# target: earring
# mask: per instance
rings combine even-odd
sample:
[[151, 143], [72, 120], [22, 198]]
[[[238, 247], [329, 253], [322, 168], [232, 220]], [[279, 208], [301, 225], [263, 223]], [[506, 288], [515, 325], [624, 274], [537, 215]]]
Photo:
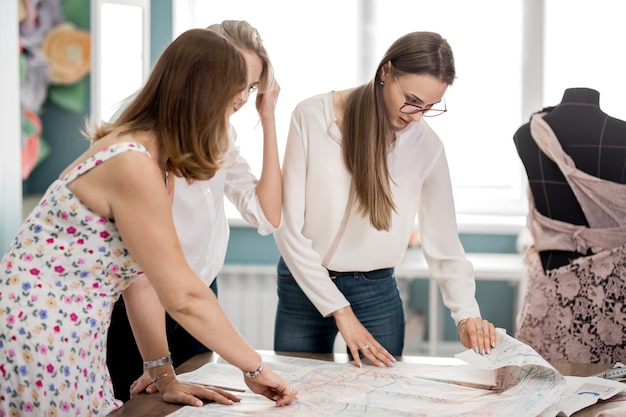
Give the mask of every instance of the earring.
[[380, 83], [381, 86], [384, 86], [384, 81], [381, 80]]

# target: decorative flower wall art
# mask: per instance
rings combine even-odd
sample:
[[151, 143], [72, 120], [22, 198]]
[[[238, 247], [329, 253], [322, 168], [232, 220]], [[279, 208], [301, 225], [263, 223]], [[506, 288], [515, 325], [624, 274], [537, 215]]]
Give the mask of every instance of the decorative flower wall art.
[[22, 178], [26, 180], [36, 165], [52, 151], [43, 138], [45, 130], [40, 118], [42, 107], [48, 99], [66, 110], [79, 113], [85, 113], [84, 104], [88, 88], [86, 77], [90, 70], [91, 60], [91, 35], [86, 29], [79, 28], [78, 23], [85, 27], [89, 26], [89, 0], [17, 0], [19, 4], [20, 36], [20, 87], [22, 118]]

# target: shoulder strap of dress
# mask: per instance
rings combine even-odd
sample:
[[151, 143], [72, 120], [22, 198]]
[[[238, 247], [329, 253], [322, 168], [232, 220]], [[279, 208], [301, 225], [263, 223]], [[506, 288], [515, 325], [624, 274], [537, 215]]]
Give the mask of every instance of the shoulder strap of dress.
[[151, 156], [145, 147], [137, 143], [127, 142], [123, 142], [106, 147], [96, 153], [89, 158], [72, 169], [62, 180], [66, 182], [70, 182], [87, 172], [94, 167], [119, 154], [129, 151], [138, 151], [150, 156]]
[[530, 124], [531, 136], [543, 153], [550, 159], [557, 164], [561, 171], [566, 177], [577, 169], [573, 160], [570, 156], [566, 154], [561, 145], [553, 130], [543, 118], [546, 113], [538, 113], [532, 116]]

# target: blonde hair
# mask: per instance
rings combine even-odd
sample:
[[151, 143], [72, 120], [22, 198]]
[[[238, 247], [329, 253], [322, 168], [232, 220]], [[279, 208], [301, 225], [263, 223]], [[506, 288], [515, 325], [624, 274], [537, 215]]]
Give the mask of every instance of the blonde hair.
[[352, 175], [352, 187], [355, 191], [359, 212], [364, 216], [369, 216], [370, 222], [377, 230], [390, 230], [392, 213], [396, 209], [391, 189], [390, 178], [387, 162], [389, 147], [395, 138], [386, 116], [381, 84], [381, 74], [383, 66], [389, 62], [398, 74], [428, 74], [451, 86], [455, 78], [455, 69], [452, 51], [447, 41], [438, 34], [430, 32], [414, 32], [403, 36], [394, 42], [387, 51], [378, 66], [373, 80], [356, 88], [347, 98], [342, 127], [344, 161], [348, 170]]
[[274, 71], [267, 51], [263, 45], [263, 41], [257, 29], [252, 26], [245, 20], [225, 20], [220, 23], [211, 25], [207, 29], [215, 31], [230, 40], [236, 47], [256, 53], [262, 61], [262, 70], [259, 82], [259, 92], [263, 93], [271, 89], [274, 79]]
[[234, 97], [245, 89], [247, 84], [247, 68], [242, 53], [226, 38], [214, 32], [203, 29], [193, 29], [183, 33], [166, 48], [158, 60], [144, 86], [115, 122], [102, 124], [90, 136], [95, 141], [116, 130], [125, 133], [140, 131], [150, 131], [156, 134], [160, 151], [168, 156], [168, 168], [175, 175], [185, 178], [189, 181], [210, 179], [221, 166], [222, 159], [229, 146], [228, 131], [229, 127], [228, 116]]

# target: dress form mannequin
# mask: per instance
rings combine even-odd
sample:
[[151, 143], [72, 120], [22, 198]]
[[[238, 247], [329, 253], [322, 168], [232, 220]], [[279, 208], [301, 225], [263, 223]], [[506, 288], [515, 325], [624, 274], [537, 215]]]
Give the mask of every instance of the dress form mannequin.
[[[600, 109], [599, 102], [599, 91], [587, 88], [570, 88], [565, 91], [561, 103], [555, 107], [544, 109], [547, 113], [543, 118], [554, 132], [566, 154], [571, 157], [579, 169], [597, 177], [620, 183], [626, 183], [626, 122], [609, 116]], [[520, 127], [514, 135], [514, 140], [517, 150], [526, 170], [532, 195], [537, 209], [543, 215], [551, 218], [578, 225], [589, 225], [570, 187], [556, 164], [541, 152], [531, 136], [529, 122]], [[556, 268], [566, 264], [578, 257], [588, 255], [584, 253], [561, 251], [541, 251], [540, 256], [545, 270]]]

